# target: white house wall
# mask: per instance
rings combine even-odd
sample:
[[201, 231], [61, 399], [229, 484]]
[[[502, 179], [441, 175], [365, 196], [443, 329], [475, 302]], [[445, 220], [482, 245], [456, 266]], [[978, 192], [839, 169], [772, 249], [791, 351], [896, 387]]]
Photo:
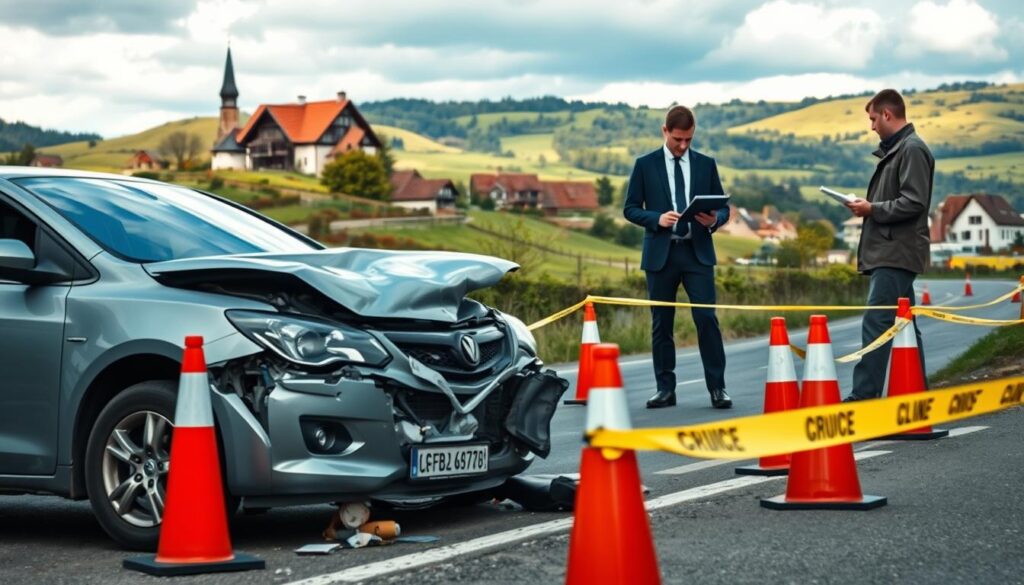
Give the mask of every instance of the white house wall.
[[412, 210], [422, 209], [426, 208], [432, 216], [437, 214], [437, 205], [436, 200], [411, 201], [407, 201], [391, 202], [392, 206], [400, 207]]
[[318, 160], [317, 158], [316, 145], [296, 145], [294, 148], [293, 168], [298, 172], [306, 174], [317, 174]]
[[234, 169], [241, 170], [246, 168], [246, 156], [244, 153], [222, 152], [215, 152], [211, 162], [211, 170], [225, 170]]

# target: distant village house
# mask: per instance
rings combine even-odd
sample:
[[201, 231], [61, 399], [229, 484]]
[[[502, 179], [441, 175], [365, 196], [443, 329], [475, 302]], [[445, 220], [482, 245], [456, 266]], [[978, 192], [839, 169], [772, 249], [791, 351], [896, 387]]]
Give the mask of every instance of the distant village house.
[[777, 243], [784, 240], [796, 238], [797, 234], [796, 225], [784, 216], [775, 206], [765, 205], [760, 212], [752, 212], [744, 208], [730, 205], [730, 217], [727, 223], [719, 228], [717, 232], [750, 239], [759, 239], [763, 241]]
[[930, 235], [932, 243], [951, 243], [960, 244], [965, 251], [997, 251], [1006, 249], [1013, 245], [1017, 237], [1024, 237], [1024, 217], [1011, 206], [1008, 201], [999, 195], [979, 194], [949, 196], [935, 208], [931, 217]]
[[394, 171], [390, 178], [393, 188], [391, 199], [392, 205], [409, 209], [427, 209], [432, 215], [454, 213], [456, 198], [460, 195], [451, 179], [424, 179], [417, 170]]
[[594, 183], [587, 181], [541, 181], [536, 174], [509, 173], [477, 173], [470, 176], [470, 190], [478, 198], [486, 197], [493, 200], [498, 209], [540, 209], [547, 215], [557, 215], [564, 212], [595, 211], [598, 207], [597, 195]]
[[37, 153], [29, 164], [34, 167], [52, 167], [50, 168], [62, 167], [63, 163], [62, 157], [58, 155], [42, 154]]
[[250, 170], [273, 169], [293, 171], [320, 176], [325, 165], [338, 155], [357, 148], [372, 155], [382, 146], [370, 126], [343, 92], [338, 92], [334, 100], [307, 102], [304, 96], [300, 96], [295, 104], [260, 104], [243, 128], [239, 128], [237, 100], [239, 93], [235, 83], [231, 54], [229, 48], [220, 96], [222, 101], [217, 141], [212, 151], [211, 169], [241, 169]]
[[137, 170], [156, 170], [165, 169], [169, 166], [166, 161], [151, 151], [143, 150], [138, 150], [132, 157], [128, 166], [132, 169]]

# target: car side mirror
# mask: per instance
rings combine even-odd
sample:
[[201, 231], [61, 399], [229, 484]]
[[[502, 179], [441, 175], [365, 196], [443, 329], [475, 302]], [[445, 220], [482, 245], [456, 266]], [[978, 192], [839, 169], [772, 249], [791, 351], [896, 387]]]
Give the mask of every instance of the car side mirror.
[[36, 264], [36, 258], [32, 251], [24, 242], [14, 239], [0, 239], [0, 269], [32, 270]]

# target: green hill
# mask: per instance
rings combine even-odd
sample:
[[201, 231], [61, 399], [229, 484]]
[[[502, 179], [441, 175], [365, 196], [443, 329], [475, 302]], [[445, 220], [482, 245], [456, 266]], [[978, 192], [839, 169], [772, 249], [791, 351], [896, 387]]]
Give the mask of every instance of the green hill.
[[[143, 149], [156, 151], [163, 140], [172, 133], [178, 131], [199, 135], [211, 147], [217, 131], [218, 117], [198, 117], [170, 122], [133, 134], [96, 142], [90, 149], [88, 141], [75, 142], [52, 147], [40, 148], [40, 152], [60, 155], [64, 160], [64, 167], [92, 170], [109, 171], [118, 171], [127, 167], [130, 159], [137, 150]], [[209, 160], [210, 154], [207, 150], [200, 154], [200, 161]], [[242, 124], [247, 116], [243, 115]]]
[[[908, 117], [929, 144], [968, 147], [999, 140], [1021, 140], [1024, 135], [1024, 84], [987, 87], [971, 91], [927, 91], [907, 95]], [[840, 137], [842, 141], [869, 143], [877, 142], [877, 136], [872, 132], [864, 110], [868, 97], [860, 96], [822, 102], [803, 108], [731, 128], [730, 133], [768, 132], [793, 135], [805, 138]]]

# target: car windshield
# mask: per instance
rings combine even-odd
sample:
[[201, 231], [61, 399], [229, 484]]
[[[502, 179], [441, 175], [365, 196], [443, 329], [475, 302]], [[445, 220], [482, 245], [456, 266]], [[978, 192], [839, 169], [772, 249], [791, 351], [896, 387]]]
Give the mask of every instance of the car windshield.
[[214, 255], [268, 252], [302, 253], [317, 249], [314, 245], [252, 214], [194, 190], [172, 185], [127, 180], [57, 177], [23, 178], [16, 182], [51, 206], [106, 250], [124, 259], [139, 262], [153, 262]]

